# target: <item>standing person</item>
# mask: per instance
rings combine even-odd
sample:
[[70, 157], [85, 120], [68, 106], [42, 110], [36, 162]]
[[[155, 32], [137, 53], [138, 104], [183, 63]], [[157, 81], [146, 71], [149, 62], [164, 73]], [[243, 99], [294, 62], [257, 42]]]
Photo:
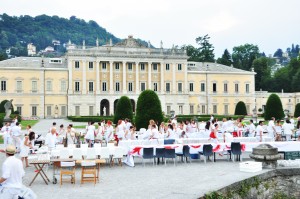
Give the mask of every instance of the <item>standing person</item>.
[[[206, 123], [204, 121], [200, 121], [202, 122], [199, 124], [199, 134], [198, 138], [204, 138], [205, 137], [204, 133], [205, 135], [205, 127]], [[184, 132], [184, 127], [183, 130]]]
[[31, 125], [27, 125], [26, 127], [26, 131], [27, 131], [26, 133], [28, 136], [31, 131], [32, 133], [32, 129]]
[[283, 131], [285, 136], [286, 136], [286, 141], [291, 141], [291, 137], [294, 130], [294, 127], [291, 123], [289, 119], [286, 119], [286, 121], [282, 126]]
[[125, 125], [122, 124], [122, 120], [118, 120], [118, 123], [116, 129], [116, 134], [118, 138], [118, 140], [120, 140], [124, 139], [125, 129], [124, 125], [125, 127]]
[[99, 141], [101, 145], [102, 143], [103, 136], [104, 128], [105, 127], [101, 126], [101, 122], [98, 122], [98, 129], [94, 132], [96, 132], [95, 141], [96, 142], [98, 143]]
[[18, 153], [19, 152], [20, 152], [21, 136], [21, 128], [18, 122], [17, 121], [16, 125], [11, 128], [11, 132], [13, 140], [14, 147], [15, 145]]
[[89, 125], [87, 127], [87, 132], [85, 136], [86, 142], [87, 144], [88, 142], [89, 147], [92, 147], [94, 143], [95, 137], [95, 129], [94, 122], [89, 122]]
[[272, 117], [268, 124], [267, 128], [268, 134], [268, 136], [274, 139], [275, 137], [275, 119], [276, 118]]
[[215, 122], [213, 126], [215, 127], [211, 130], [213, 131], [210, 133], [209, 140], [213, 139], [216, 143], [217, 142], [219, 141], [218, 138], [218, 131], [219, 125], [216, 123]]
[[[2, 176], [0, 179], [0, 185], [1, 183], [0, 190], [0, 198], [3, 199], [13, 199], [18, 198], [18, 194], [19, 194], [23, 185], [22, 182], [22, 178], [25, 174], [21, 160], [16, 158], [14, 155], [16, 152], [16, 147], [12, 145], [8, 145], [5, 150], [6, 156], [7, 157], [2, 166]], [[2, 186], [2, 191], [1, 189]]]
[[263, 134], [264, 131], [263, 126], [263, 121], [259, 121], [259, 123], [257, 127], [256, 128], [256, 137], [259, 142], [262, 142]]
[[132, 125], [132, 124], [128, 118], [126, 118], [125, 121], [125, 127], [126, 129], [124, 130], [129, 130]]
[[53, 127], [52, 128], [48, 134], [46, 136], [45, 141], [45, 145], [48, 146], [49, 150], [51, 150], [55, 148], [57, 138], [56, 133], [56, 129], [57, 128]]
[[249, 128], [249, 132], [248, 137], [254, 137], [256, 129], [255, 130], [255, 126], [252, 119], [251, 118]]
[[107, 124], [105, 136], [106, 143], [107, 143], [113, 138], [114, 132], [113, 134], [114, 129], [113, 128], [112, 123], [109, 119], [107, 122]]
[[3, 133], [4, 142], [4, 146], [5, 148], [9, 145], [10, 145], [12, 141], [11, 130], [10, 123], [8, 122], [6, 122], [4, 126], [1, 128], [1, 132]]
[[211, 132], [211, 127], [210, 129], [211, 125], [210, 121], [207, 121], [207, 122], [205, 126], [205, 133], [204, 138], [209, 138], [209, 136]]
[[[24, 161], [25, 163], [25, 167], [29, 167], [28, 161], [28, 157], [30, 148], [32, 148], [31, 140], [30, 141], [29, 136], [26, 135], [22, 141], [21, 146], [20, 156], [23, 164]], [[33, 140], [32, 136], [31, 138]]]
[[275, 127], [276, 137], [275, 141], [281, 141], [282, 133], [282, 127], [280, 123], [280, 120], [277, 120]]
[[173, 125], [172, 124], [168, 124], [168, 127], [166, 133], [166, 135], [167, 133], [166, 138], [171, 139], [175, 139], [176, 137], [173, 129]]

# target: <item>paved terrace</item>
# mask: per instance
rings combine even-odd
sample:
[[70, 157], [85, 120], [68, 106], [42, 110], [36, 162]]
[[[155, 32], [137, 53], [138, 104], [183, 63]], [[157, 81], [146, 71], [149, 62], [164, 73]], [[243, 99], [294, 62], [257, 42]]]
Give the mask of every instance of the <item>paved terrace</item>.
[[[93, 183], [86, 183], [80, 186], [80, 168], [76, 172], [76, 184], [64, 183], [60, 189], [59, 183], [46, 185], [40, 176], [36, 180], [31, 187], [33, 191], [37, 194], [38, 198], [47, 199], [54, 199], [58, 198], [71, 199], [81, 199], [87, 197], [91, 199], [102, 198], [158, 198], [162, 199], [167, 198], [197, 198], [208, 192], [219, 189], [233, 183], [268, 171], [267, 169], [257, 173], [251, 173], [239, 172], [239, 162], [227, 162], [226, 157], [218, 157], [217, 162], [214, 163], [209, 161], [205, 165], [203, 161], [195, 160], [190, 164], [186, 164], [178, 162], [174, 168], [172, 161], [168, 162], [166, 167], [163, 165], [153, 166], [152, 163], [146, 162], [145, 168], [141, 163], [141, 158], [135, 157], [136, 166], [132, 168], [125, 165], [110, 167], [106, 165], [101, 167], [100, 174], [100, 182], [94, 186]], [[27, 187], [34, 175], [34, 166], [25, 169], [26, 174], [24, 179], [24, 183]], [[42, 120], [33, 129], [44, 128], [49, 128], [53, 120]], [[52, 167], [47, 168], [47, 174], [52, 183]], [[5, 159], [5, 154], [0, 154], [0, 167]], [[67, 121], [60, 121], [56, 120], [59, 125], [61, 122], [70, 123]], [[248, 155], [244, 154], [244, 161]]]

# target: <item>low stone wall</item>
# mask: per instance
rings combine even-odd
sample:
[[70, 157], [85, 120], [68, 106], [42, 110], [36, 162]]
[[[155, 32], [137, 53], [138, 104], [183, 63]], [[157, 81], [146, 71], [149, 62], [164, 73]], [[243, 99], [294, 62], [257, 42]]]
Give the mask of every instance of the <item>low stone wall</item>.
[[300, 168], [279, 168], [247, 179], [230, 185], [219, 190], [208, 193], [203, 196], [199, 199], [253, 199], [290, 199], [294, 198], [296, 199], [300, 198]]

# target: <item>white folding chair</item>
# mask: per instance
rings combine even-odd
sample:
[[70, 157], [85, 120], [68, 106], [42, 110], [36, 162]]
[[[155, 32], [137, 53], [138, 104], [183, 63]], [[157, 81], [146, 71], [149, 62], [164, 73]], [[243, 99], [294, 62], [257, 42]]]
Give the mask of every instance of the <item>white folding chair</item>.
[[69, 159], [69, 149], [65, 148], [67, 149], [64, 148], [60, 150], [60, 159]]
[[87, 154], [86, 159], [95, 160], [96, 158], [96, 153], [95, 148], [87, 148]]
[[124, 151], [123, 147], [116, 147], [114, 151], [114, 153], [112, 157], [112, 165], [114, 165], [114, 160], [118, 159], [116, 160], [118, 160], [120, 165], [122, 166], [122, 162], [124, 153]]

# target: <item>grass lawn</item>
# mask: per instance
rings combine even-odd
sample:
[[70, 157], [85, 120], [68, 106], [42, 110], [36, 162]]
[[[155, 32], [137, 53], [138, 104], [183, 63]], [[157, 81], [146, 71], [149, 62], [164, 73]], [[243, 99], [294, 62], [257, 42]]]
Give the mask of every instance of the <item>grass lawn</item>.
[[31, 125], [32, 128], [38, 121], [39, 120], [23, 120], [22, 122], [21, 120], [22, 130], [25, 130], [27, 125]]
[[[75, 128], [81, 129], [85, 129], [87, 125], [79, 125], [77, 126], [73, 126], [73, 128], [74, 128], [77, 129]], [[95, 125], [94, 125], [97, 130], [98, 128], [98, 124], [97, 124]]]

